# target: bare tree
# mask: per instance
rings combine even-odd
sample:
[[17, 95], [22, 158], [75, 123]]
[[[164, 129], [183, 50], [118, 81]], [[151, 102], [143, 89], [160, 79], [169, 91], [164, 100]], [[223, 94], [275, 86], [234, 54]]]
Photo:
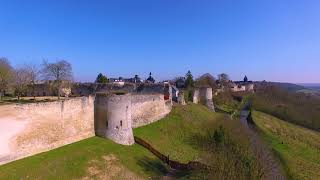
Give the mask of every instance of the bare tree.
[[229, 75], [228, 75], [224, 73], [220, 74], [219, 73], [218, 78], [219, 82], [224, 86], [226, 86], [230, 80], [230, 79]]
[[49, 63], [46, 61], [44, 61], [42, 67], [42, 74], [46, 81], [47, 80], [54, 80], [57, 86], [57, 89], [58, 99], [60, 99], [60, 95], [63, 82], [64, 81], [72, 81], [73, 77], [72, 72], [72, 67], [70, 63], [64, 60], [60, 60], [54, 63]]
[[31, 81], [31, 77], [29, 72], [28, 69], [24, 68], [19, 68], [14, 71], [14, 85], [15, 93], [17, 96], [19, 101], [20, 99], [20, 98], [26, 90], [28, 85]]
[[13, 75], [13, 70], [7, 58], [0, 58], [0, 100], [2, 100], [2, 96], [4, 96], [5, 92], [7, 89], [9, 84], [12, 79]]
[[223, 74], [219, 74], [218, 77], [219, 81], [229, 81], [230, 79], [228, 74], [222, 73]]
[[36, 96], [35, 98], [35, 87], [38, 80], [40, 71], [39, 71], [38, 67], [34, 64], [26, 64], [25, 66], [28, 73], [29, 74], [30, 82], [29, 82], [31, 86], [32, 90], [32, 93], [35, 101]]

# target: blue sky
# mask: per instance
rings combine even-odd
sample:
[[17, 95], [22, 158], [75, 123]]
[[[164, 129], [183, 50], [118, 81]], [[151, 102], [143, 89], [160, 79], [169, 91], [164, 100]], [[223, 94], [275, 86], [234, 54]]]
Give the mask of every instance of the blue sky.
[[320, 0], [210, 0], [206, 1], [200, 0], [101, 0], [81, 0], [73, 1], [61, 0], [31, 1], [0, 0], [0, 55], [8, 58], [14, 66], [30, 62], [40, 64], [43, 58], [52, 61], [59, 59], [65, 59], [72, 63], [76, 81], [93, 81], [99, 72], [105, 73], [109, 77], [116, 77], [121, 76], [130, 77], [137, 73], [142, 77], [146, 77], [151, 70], [156, 79], [166, 79], [184, 75], [189, 68], [195, 76], [208, 72], [216, 75], [222, 72], [228, 73], [234, 80], [242, 79], [245, 74], [252, 80], [261, 80], [302, 83], [320, 83]]

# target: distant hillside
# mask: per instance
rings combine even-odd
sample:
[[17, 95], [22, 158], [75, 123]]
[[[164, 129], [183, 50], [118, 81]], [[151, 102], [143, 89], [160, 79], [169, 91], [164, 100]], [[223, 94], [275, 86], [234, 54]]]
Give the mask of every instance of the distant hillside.
[[315, 96], [310, 96], [310, 94], [304, 93], [299, 93], [287, 91], [281, 88], [274, 86], [266, 86], [257, 90], [256, 93], [252, 95], [250, 99], [252, 103], [253, 109], [264, 112], [289, 122], [293, 123], [315, 130], [320, 131], [320, 119], [319, 121], [320, 113], [320, 99]]
[[303, 86], [309, 89], [315, 89], [320, 90], [320, 83], [304, 83], [300, 84], [297, 84]]
[[285, 90], [292, 92], [298, 92], [296, 91], [307, 89], [306, 87], [301, 85], [290, 83], [273, 82], [255, 82], [255, 83], [258, 88], [261, 87], [270, 86], [274, 86], [279, 87]]
[[320, 97], [320, 84], [316, 83], [311, 83], [307, 84], [298, 84], [303, 86], [306, 88], [302, 90], [298, 90], [297, 92], [300, 92], [311, 95], [318, 97]]

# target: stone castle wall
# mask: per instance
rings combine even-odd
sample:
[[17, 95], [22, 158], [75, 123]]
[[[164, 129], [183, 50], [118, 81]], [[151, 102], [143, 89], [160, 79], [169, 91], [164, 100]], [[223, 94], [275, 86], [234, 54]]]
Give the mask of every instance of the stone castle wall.
[[208, 88], [204, 87], [203, 88], [195, 89], [193, 96], [193, 103], [197, 104], [200, 103], [208, 107], [210, 110], [215, 111], [214, 105], [213, 102], [213, 93], [212, 88]]
[[166, 116], [171, 110], [171, 102], [165, 101], [164, 99], [164, 95], [162, 94], [133, 94], [132, 97], [132, 127], [134, 128], [146, 125], [159, 120]]
[[[159, 93], [152, 94], [133, 94], [106, 96], [93, 96], [73, 98], [64, 101], [60, 101], [41, 103], [36, 103], [13, 105], [0, 105], [0, 164], [8, 162], [49, 150], [91, 137], [95, 135], [109, 138], [118, 143], [129, 145], [133, 143], [133, 139], [132, 128], [143, 126], [159, 120], [169, 113], [171, 109], [171, 102], [164, 100], [164, 95]], [[107, 120], [112, 118], [112, 122]]]
[[17, 105], [8, 105], [0, 107], [0, 121], [1, 125], [0, 134], [1, 138], [0, 149], [0, 164], [38, 153], [56, 148], [68, 144], [90, 137], [94, 136], [94, 97], [82, 97], [80, 98], [75, 98], [63, 101], [40, 103], [36, 103]]
[[95, 125], [95, 131], [97, 136], [108, 138], [112, 140], [117, 143], [125, 145], [130, 145], [134, 143], [132, 128], [143, 126], [159, 120], [164, 117], [170, 112], [171, 108], [171, 102], [164, 100], [164, 95], [155, 93], [156, 94], [123, 94], [101, 93], [97, 93], [95, 101], [95, 119], [94, 117]]

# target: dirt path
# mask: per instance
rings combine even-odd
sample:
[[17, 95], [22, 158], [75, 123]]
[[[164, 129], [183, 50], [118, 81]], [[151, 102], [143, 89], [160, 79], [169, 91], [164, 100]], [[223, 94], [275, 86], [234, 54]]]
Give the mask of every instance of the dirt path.
[[260, 138], [258, 134], [254, 129], [254, 125], [250, 125], [247, 120], [248, 117], [250, 113], [247, 107], [246, 107], [241, 110], [240, 115], [240, 120], [241, 124], [245, 127], [247, 135], [248, 135], [250, 143], [250, 147], [253, 152], [258, 160], [260, 165], [262, 166], [262, 170], [263, 174], [262, 178], [264, 179], [277, 180], [284, 180], [286, 179], [277, 160], [276, 159], [273, 154], [267, 146]]

